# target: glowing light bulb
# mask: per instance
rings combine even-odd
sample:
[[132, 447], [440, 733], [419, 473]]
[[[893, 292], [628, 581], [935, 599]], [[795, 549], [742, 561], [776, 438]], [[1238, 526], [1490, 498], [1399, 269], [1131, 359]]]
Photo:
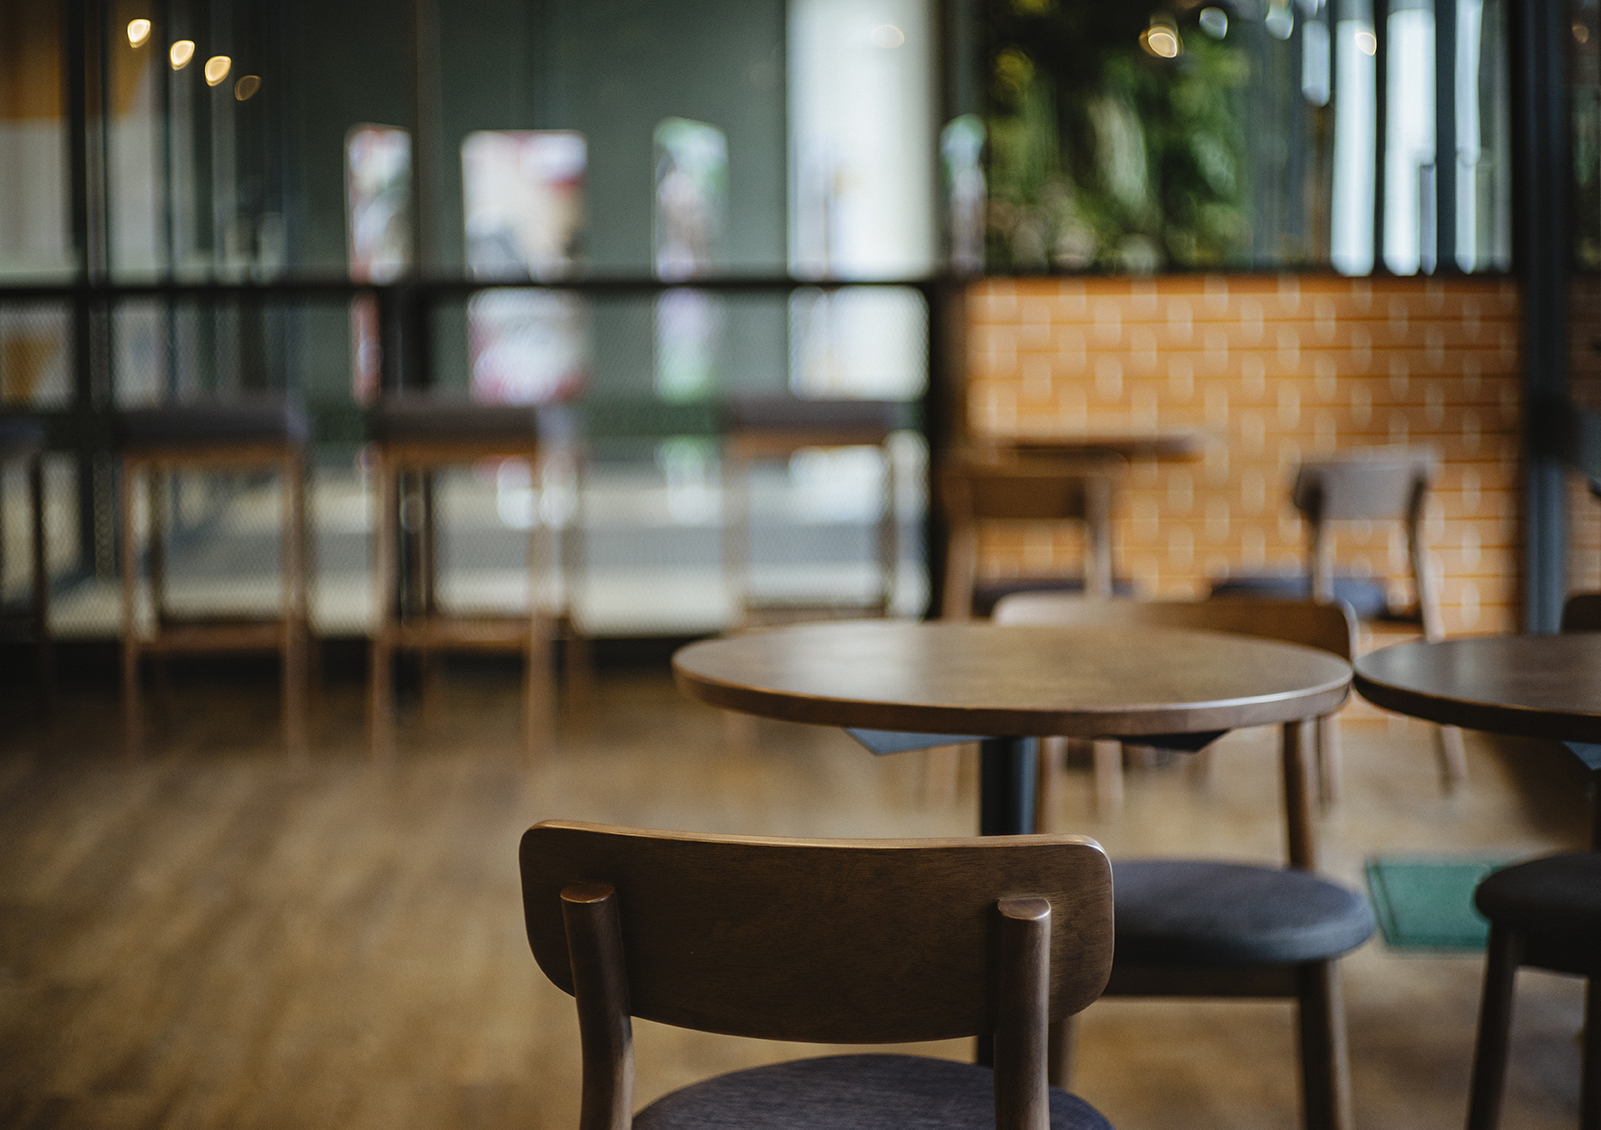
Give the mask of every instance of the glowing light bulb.
[[151, 20], [144, 18], [138, 18], [130, 21], [127, 27], [127, 36], [131, 47], [136, 48], [143, 46], [148, 40], [152, 29]]
[[172, 69], [176, 71], [184, 69], [194, 57], [195, 45], [193, 41], [185, 39], [174, 42], [169, 50], [169, 58]]
[[1147, 29], [1140, 37], [1141, 46], [1150, 54], [1160, 58], [1169, 59], [1177, 57], [1181, 50], [1181, 43], [1176, 31], [1165, 25], [1158, 25]]
[[261, 77], [254, 75], [246, 75], [241, 77], [235, 85], [234, 94], [237, 101], [243, 102], [252, 97], [259, 89], [261, 85]]
[[1372, 31], [1358, 31], [1355, 35], [1356, 46], [1365, 54], [1371, 56], [1376, 54], [1377, 46], [1377, 37]]
[[231, 68], [231, 59], [227, 56], [219, 56], [209, 58], [204, 66], [204, 76], [208, 85], [215, 87], [227, 78]]

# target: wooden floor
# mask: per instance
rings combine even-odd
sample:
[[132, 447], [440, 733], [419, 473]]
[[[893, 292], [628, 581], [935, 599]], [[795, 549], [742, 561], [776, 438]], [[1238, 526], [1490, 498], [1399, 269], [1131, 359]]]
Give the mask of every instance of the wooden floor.
[[[663, 674], [604, 678], [590, 725], [565, 727], [552, 754], [531, 768], [518, 760], [516, 674], [482, 669], [451, 677], [436, 727], [403, 729], [398, 764], [377, 769], [364, 762], [359, 685], [335, 684], [322, 696], [313, 764], [294, 770], [277, 753], [276, 690], [190, 676], [178, 682], [173, 724], [152, 739], [147, 763], [129, 768], [116, 760], [114, 695], [94, 687], [67, 694], [50, 729], [18, 720], [23, 688], [0, 688], [0, 1127], [575, 1128], [578, 1096], [576, 1026], [569, 1000], [541, 979], [522, 937], [514, 848], [524, 826], [546, 816], [743, 833], [826, 835], [965, 834], [975, 826], [971, 765], [954, 800], [930, 801], [918, 754], [873, 759], [838, 733], [761, 722], [754, 751], [729, 753], [720, 715], [682, 700]], [[1324, 825], [1330, 869], [1356, 883], [1365, 856], [1377, 851], [1529, 853], [1582, 840], [1585, 808], [1561, 753], [1470, 738], [1472, 785], [1465, 797], [1440, 797], [1426, 727], [1401, 720], [1347, 727], [1348, 800]], [[1273, 1003], [1101, 1002], [1085, 1015], [1077, 1089], [1123, 1127], [1284, 1128], [1296, 1121], [1290, 1006]], [[1480, 971], [1477, 957], [1389, 953], [1375, 940], [1346, 963], [1357, 1122], [1364, 1127], [1412, 1130], [1461, 1126]], [[1224, 738], [1207, 787], [1183, 764], [1130, 774], [1127, 812], [1112, 823], [1092, 819], [1083, 771], [1069, 773], [1054, 815], [1059, 828], [1096, 835], [1115, 856], [1174, 851], [1272, 859], [1280, 851], [1276, 767], [1270, 733]], [[1580, 1005], [1577, 981], [1525, 972], [1520, 989], [1507, 1130], [1575, 1125]], [[638, 1025], [641, 1102], [710, 1072], [793, 1056], [799, 1049]], [[964, 1044], [944, 1044], [933, 1052], [962, 1057]]]

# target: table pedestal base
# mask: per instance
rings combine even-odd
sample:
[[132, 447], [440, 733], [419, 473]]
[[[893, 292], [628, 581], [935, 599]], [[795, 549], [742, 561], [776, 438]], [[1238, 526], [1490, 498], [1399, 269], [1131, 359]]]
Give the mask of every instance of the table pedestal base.
[[985, 836], [1033, 834], [1035, 827], [1038, 738], [1030, 737], [985, 738], [981, 743], [980, 778], [980, 834]]

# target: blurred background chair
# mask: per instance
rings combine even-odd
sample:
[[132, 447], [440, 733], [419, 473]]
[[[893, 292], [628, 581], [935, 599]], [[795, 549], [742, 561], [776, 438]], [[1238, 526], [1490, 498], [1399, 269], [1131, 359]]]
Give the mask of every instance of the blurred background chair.
[[[576, 997], [583, 1061], [582, 1127], [662, 1130], [718, 1125], [804, 1130], [835, 1126], [1000, 1127], [1007, 1130], [1109, 1127], [1085, 1102], [1046, 1085], [1047, 1027], [1083, 1009], [1099, 995], [1111, 963], [1111, 873], [1100, 846], [1082, 838], [893, 841], [752, 839], [545, 822], [524, 834], [520, 857], [527, 932], [535, 958], [549, 980]], [[686, 1028], [754, 1038], [847, 1044], [892, 1043], [992, 1034], [994, 1069], [921, 1056], [866, 1054], [797, 1060], [718, 1076], [672, 1092], [633, 1116], [633, 1016]]]
[[[1063, 594], [1019, 593], [1004, 598], [995, 606], [994, 621], [1004, 624], [1051, 624], [1138, 628], [1143, 627], [1184, 628], [1255, 636], [1320, 648], [1350, 661], [1353, 653], [1354, 620], [1344, 603], [1321, 604], [1310, 601], [1263, 599], [1205, 601], [1095, 601]], [[1123, 804], [1122, 751], [1117, 741], [1099, 740], [1093, 743], [1096, 810], [1102, 816], [1114, 815]], [[1050, 739], [1041, 743], [1039, 780], [1043, 783], [1057, 779], [1065, 740]], [[1338, 748], [1337, 740], [1322, 741], [1336, 727], [1335, 715], [1318, 720], [1319, 754]], [[1051, 800], [1043, 794], [1037, 810], [1043, 817]]]
[[43, 459], [46, 447], [46, 428], [42, 422], [18, 418], [0, 420], [0, 467], [17, 461], [24, 465], [27, 478], [30, 510], [29, 527], [31, 596], [27, 604], [20, 608], [0, 607], [0, 625], [8, 627], [21, 626], [34, 646], [37, 695], [37, 705], [42, 713], [48, 713], [54, 692], [53, 652], [49, 621], [49, 581], [43, 477]]
[[[821, 400], [781, 395], [734, 397], [725, 404], [722, 470], [724, 507], [724, 571], [736, 628], [840, 616], [887, 615], [894, 597], [900, 553], [896, 507], [895, 461], [888, 443], [894, 433], [907, 427], [907, 405], [893, 401], [844, 399]], [[860, 596], [764, 593], [753, 582], [752, 472], [758, 463], [787, 462], [806, 449], [830, 450], [854, 447], [875, 448], [883, 464], [877, 503], [876, 575]]]
[[[375, 572], [376, 618], [372, 641], [369, 701], [371, 752], [379, 760], [394, 754], [392, 655], [401, 650], [418, 652], [422, 664], [424, 709], [431, 712], [437, 693], [437, 656], [446, 651], [519, 652], [525, 659], [523, 739], [530, 757], [543, 747], [552, 721], [551, 645], [556, 631], [553, 615], [541, 603], [539, 585], [538, 523], [530, 523], [526, 564], [528, 609], [517, 613], [450, 613], [438, 600], [438, 541], [433, 476], [441, 468], [500, 459], [521, 459], [535, 465], [544, 450], [541, 410], [526, 406], [487, 405], [398, 395], [380, 400], [370, 413], [374, 477], [379, 485], [379, 531]], [[569, 654], [569, 670], [587, 675], [587, 659]], [[402, 569], [403, 553], [410, 567]]]
[[[985, 614], [1004, 593], [1042, 589], [1080, 591], [1100, 598], [1113, 596], [1113, 546], [1110, 516], [1117, 465], [1104, 458], [1082, 459], [1023, 456], [1004, 451], [971, 451], [958, 454], [938, 470], [937, 493], [947, 524], [947, 546], [942, 618], [963, 619]], [[1009, 579], [987, 587], [978, 577], [979, 535], [985, 525], [1005, 524], [1055, 527], [1068, 522], [1081, 528], [1084, 546], [1081, 572]]]
[[[1322, 601], [1345, 600], [1360, 619], [1416, 624], [1426, 640], [1438, 640], [1444, 636], [1434, 578], [1428, 567], [1424, 514], [1428, 491], [1438, 471], [1438, 456], [1429, 448], [1396, 446], [1352, 450], [1333, 457], [1302, 462], [1291, 489], [1291, 500], [1307, 525], [1308, 543], [1306, 571], [1299, 577], [1260, 576], [1233, 577], [1212, 586], [1213, 596], [1308, 597]], [[1407, 556], [1415, 603], [1410, 609], [1392, 609], [1384, 586], [1370, 577], [1335, 574], [1336, 522], [1400, 521], [1404, 526]], [[1456, 727], [1438, 727], [1437, 740], [1442, 786], [1449, 792], [1467, 781], [1466, 759], [1461, 733]], [[1338, 754], [1325, 752], [1322, 794], [1327, 803], [1339, 799]]]
[[[309, 644], [305, 449], [309, 434], [307, 419], [299, 404], [283, 398], [262, 397], [188, 403], [125, 411], [120, 418], [122, 453], [117, 515], [122, 586], [123, 724], [125, 754], [134, 759], [142, 753], [143, 727], [140, 666], [144, 654], [153, 654], [164, 667], [167, 655], [183, 652], [277, 650], [282, 658], [283, 740], [290, 757], [304, 757], [307, 750], [307, 651]], [[167, 606], [165, 504], [171, 489], [168, 477], [188, 471], [275, 472], [280, 480], [281, 597], [279, 615], [272, 617], [226, 616], [178, 617]], [[140, 570], [135, 501], [136, 479], [144, 472], [148, 489], [146, 556], [151, 622], [149, 635], [141, 628], [138, 589]], [[157, 684], [165, 699], [165, 673]]]

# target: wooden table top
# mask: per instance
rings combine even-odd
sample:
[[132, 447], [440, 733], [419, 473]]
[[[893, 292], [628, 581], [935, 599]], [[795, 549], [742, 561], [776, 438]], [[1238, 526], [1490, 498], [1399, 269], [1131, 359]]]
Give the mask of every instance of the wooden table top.
[[1488, 636], [1402, 644], [1362, 656], [1355, 663], [1355, 685], [1365, 698], [1382, 707], [1435, 722], [1488, 731], [1577, 742], [1601, 743], [1601, 633], [1570, 633], [1561, 635]]
[[1351, 668], [1331, 653], [1244, 636], [1150, 628], [1135, 630], [1054, 626], [1000, 626], [984, 622], [914, 622], [875, 620], [810, 624], [690, 644], [674, 655], [675, 678], [684, 693], [708, 704], [763, 716], [813, 724], [910, 732], [1018, 736], [1132, 737], [1216, 731], [1304, 719], [1331, 711], [1346, 698]]

